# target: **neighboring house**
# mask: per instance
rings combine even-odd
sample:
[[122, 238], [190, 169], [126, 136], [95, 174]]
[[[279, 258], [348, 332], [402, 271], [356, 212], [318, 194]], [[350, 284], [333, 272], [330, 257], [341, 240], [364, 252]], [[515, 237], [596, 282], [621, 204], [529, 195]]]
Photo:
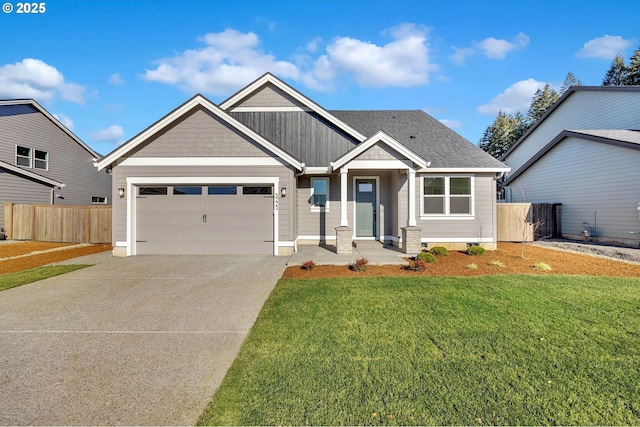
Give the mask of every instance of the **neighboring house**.
[[102, 157], [90, 148], [35, 101], [27, 100], [0, 100], [0, 226], [4, 227], [4, 203], [89, 205], [111, 203], [111, 178], [105, 171], [99, 172], [93, 164]]
[[640, 86], [604, 87], [571, 87], [530, 130], [501, 158], [512, 170], [505, 182], [508, 202], [562, 203], [561, 227], [564, 237], [595, 239], [599, 241], [637, 246], [640, 242], [640, 173]]
[[291, 254], [300, 244], [335, 244], [339, 253], [351, 252], [353, 240], [373, 240], [398, 245], [406, 252], [418, 252], [422, 246], [446, 245], [452, 248], [476, 244], [496, 249], [496, 180], [509, 168], [422, 111], [328, 111], [277, 78], [267, 73], [218, 106], [198, 94], [99, 161], [98, 169], [112, 171], [114, 192], [123, 196], [114, 200], [113, 237], [114, 255], [158, 254], [261, 253], [280, 255]]

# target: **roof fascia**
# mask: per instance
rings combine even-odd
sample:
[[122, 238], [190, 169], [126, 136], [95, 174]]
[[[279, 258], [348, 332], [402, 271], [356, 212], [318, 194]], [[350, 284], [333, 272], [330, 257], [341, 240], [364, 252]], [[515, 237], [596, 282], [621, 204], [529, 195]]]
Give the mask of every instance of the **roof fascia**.
[[270, 73], [265, 74], [220, 104], [220, 108], [226, 111], [256, 90], [268, 83], [272, 84], [308, 108], [356, 139], [361, 142], [367, 139], [366, 136], [338, 118], [322, 107], [292, 87]]
[[45, 109], [32, 99], [17, 99], [15, 100], [0, 100], [0, 106], [7, 105], [22, 105], [27, 104], [33, 106], [55, 125], [59, 128], [90, 154], [91, 154], [94, 159], [99, 160], [103, 156], [92, 149]]
[[97, 165], [98, 169], [101, 170], [112, 164], [125, 154], [129, 152], [195, 107], [199, 106], [203, 107], [228, 124], [235, 128], [290, 165], [300, 171], [303, 169], [304, 165], [300, 161], [276, 146], [269, 141], [229, 115], [223, 110], [201, 95], [198, 94], [174, 110], [120, 147], [102, 159]]
[[556, 136], [556, 137], [533, 156], [516, 171], [505, 180], [504, 185], [507, 185], [512, 182], [563, 140], [568, 137], [573, 137], [581, 139], [634, 150], [640, 150], [640, 145], [634, 143], [598, 136], [581, 133], [576, 131], [564, 130]]
[[30, 171], [28, 171], [0, 160], [0, 167], [9, 170], [25, 177], [33, 179], [52, 186], [61, 188], [66, 187], [66, 184], [45, 177]]
[[513, 146], [511, 146], [507, 152], [501, 156], [499, 160], [503, 161], [514, 150], [551, 114], [572, 94], [576, 92], [590, 91], [597, 92], [640, 92], [640, 86], [572, 86], [533, 124], [531, 128], [516, 141]]
[[331, 163], [333, 170], [337, 169], [354, 159], [359, 155], [376, 144], [382, 142], [405, 156], [410, 160], [422, 168], [427, 168], [429, 163], [401, 143], [381, 130], [380, 130], [363, 142], [362, 142], [345, 154]]

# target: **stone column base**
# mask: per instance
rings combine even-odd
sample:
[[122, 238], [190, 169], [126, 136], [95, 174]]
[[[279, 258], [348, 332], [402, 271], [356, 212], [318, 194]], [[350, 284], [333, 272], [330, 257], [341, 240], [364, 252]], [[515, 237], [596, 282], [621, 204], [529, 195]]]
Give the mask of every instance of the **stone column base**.
[[336, 250], [338, 254], [348, 254], [352, 253], [352, 242], [353, 244], [352, 235], [352, 228], [345, 226], [336, 227]]
[[402, 233], [402, 251], [405, 253], [418, 253], [422, 250], [421, 237], [422, 227], [414, 226], [401, 227]]

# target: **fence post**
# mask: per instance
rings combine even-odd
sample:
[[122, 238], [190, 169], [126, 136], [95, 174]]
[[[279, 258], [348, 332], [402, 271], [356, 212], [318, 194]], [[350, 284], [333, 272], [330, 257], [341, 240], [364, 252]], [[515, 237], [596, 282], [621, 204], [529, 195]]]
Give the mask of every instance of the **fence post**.
[[7, 239], [12, 241], [13, 233], [13, 203], [9, 202], [4, 202], [4, 227]]
[[85, 243], [91, 243], [91, 218], [92, 214], [91, 210], [91, 206], [87, 206], [87, 213], [88, 217], [87, 224], [87, 230], [86, 239]]

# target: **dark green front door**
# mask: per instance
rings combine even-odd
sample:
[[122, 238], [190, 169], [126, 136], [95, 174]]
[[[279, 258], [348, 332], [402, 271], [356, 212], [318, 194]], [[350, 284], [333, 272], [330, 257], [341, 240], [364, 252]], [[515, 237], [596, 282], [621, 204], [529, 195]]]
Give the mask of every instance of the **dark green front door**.
[[376, 237], [377, 210], [376, 189], [376, 179], [356, 179], [356, 219], [355, 223], [356, 231], [356, 237]]

